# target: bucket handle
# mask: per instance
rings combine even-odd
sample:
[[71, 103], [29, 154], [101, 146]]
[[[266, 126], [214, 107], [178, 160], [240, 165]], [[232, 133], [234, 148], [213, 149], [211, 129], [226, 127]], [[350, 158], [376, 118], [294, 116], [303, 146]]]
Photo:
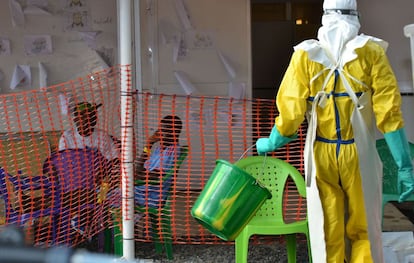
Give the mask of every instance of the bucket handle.
[[252, 149], [255, 145], [254, 143], [253, 145], [249, 146], [243, 153], [238, 160], [239, 161], [246, 155], [248, 151]]
[[[260, 172], [258, 177], [256, 178], [255, 183], [256, 184], [262, 185], [261, 184], [259, 180], [260, 178], [264, 173], [264, 170], [266, 162], [267, 157], [267, 153], [264, 154], [264, 159], [261, 171]], [[247, 152], [251, 150], [255, 145], [254, 143], [253, 145], [249, 146], [243, 153], [238, 160], [239, 162], [247, 153]]]

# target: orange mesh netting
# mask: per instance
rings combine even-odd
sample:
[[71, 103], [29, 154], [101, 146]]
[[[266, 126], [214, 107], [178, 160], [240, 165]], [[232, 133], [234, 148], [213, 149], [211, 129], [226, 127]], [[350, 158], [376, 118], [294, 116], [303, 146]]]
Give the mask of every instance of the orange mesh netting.
[[[0, 114], [1, 121], [0, 166], [0, 224], [19, 224], [25, 228], [28, 239], [36, 244], [46, 245], [63, 244], [74, 246], [106, 230], [121, 227], [121, 174], [120, 165], [125, 158], [121, 153], [121, 142], [120, 71], [129, 72], [129, 66], [110, 69], [50, 87], [45, 91], [31, 91], [0, 96], [3, 108]], [[252, 147], [258, 137], [268, 136], [277, 113], [274, 100], [237, 100], [219, 97], [166, 95], [130, 92], [132, 104], [124, 106], [133, 109], [135, 115], [129, 119], [127, 125], [134, 127], [133, 152], [135, 177], [139, 177], [140, 157], [150, 137], [160, 128], [159, 123], [167, 115], [175, 115], [181, 119], [182, 125], [179, 142], [183, 154], [181, 165], [175, 169], [164, 169], [170, 171], [168, 178], [155, 181], [154, 186], [168, 185], [168, 191], [158, 193], [158, 200], [153, 200], [154, 205], [147, 204], [136, 208], [127, 208], [136, 210], [135, 241], [153, 241], [151, 233], [153, 229], [163, 238], [171, 237], [174, 243], [220, 243], [224, 242], [210, 233], [194, 220], [190, 213], [192, 206], [212, 173], [217, 159], [223, 159], [233, 163], [241, 158], [257, 154]], [[298, 139], [274, 153], [273, 156], [286, 160], [293, 165], [303, 174], [303, 152], [306, 124], [299, 128]], [[286, 221], [306, 218], [306, 201], [299, 198], [295, 188], [288, 184], [284, 205]], [[150, 174], [145, 172], [137, 184], [151, 184]], [[104, 133], [92, 139], [89, 126], [96, 122], [95, 130]], [[86, 136], [69, 137], [78, 131]], [[87, 101], [91, 104], [79, 104]], [[176, 160], [181, 156], [173, 156]]]

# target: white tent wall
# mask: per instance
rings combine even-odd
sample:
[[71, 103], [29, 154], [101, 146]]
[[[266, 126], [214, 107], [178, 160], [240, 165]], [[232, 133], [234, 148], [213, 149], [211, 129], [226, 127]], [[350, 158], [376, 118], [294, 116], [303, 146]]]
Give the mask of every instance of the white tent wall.
[[[142, 64], [142, 70], [136, 71], [136, 87], [143, 91], [172, 94], [185, 94], [173, 73], [176, 69], [185, 72], [200, 95], [228, 96], [228, 83], [231, 78], [215, 52], [219, 50], [226, 56], [233, 66], [237, 82], [246, 84], [246, 97], [251, 97], [251, 56], [255, 54], [250, 49], [250, 0], [182, 0], [190, 15], [193, 29], [209, 33], [215, 38], [213, 49], [187, 49], [187, 55], [173, 63], [174, 37], [184, 31], [175, 7], [175, 0], [157, 0], [139, 1], [135, 0], [134, 4], [140, 3], [141, 26], [135, 29], [135, 37], [140, 36], [140, 45], [136, 45], [134, 65]], [[1, 55], [2, 63], [0, 70], [4, 76], [0, 81], [0, 94], [22, 91], [22, 89], [9, 90], [9, 86], [15, 64], [30, 64], [32, 71], [32, 89], [38, 90], [38, 61], [43, 62], [49, 71], [49, 86], [86, 73], [84, 66], [97, 59], [94, 53], [83, 40], [78, 32], [63, 30], [65, 17], [60, 5], [66, 1], [49, 1], [49, 6], [52, 16], [26, 15], [26, 26], [13, 27], [8, 1], [0, 1], [0, 19], [2, 26], [0, 30], [1, 37], [10, 39], [12, 51], [10, 55]], [[361, 13], [361, 32], [382, 38], [390, 43], [387, 53], [403, 92], [412, 92], [412, 75], [409, 39], [403, 35], [403, 26], [413, 23], [412, 12], [414, 5], [412, 0], [400, 0], [397, 5], [385, 0], [377, 0], [374, 5], [369, 1], [358, 1], [358, 8]], [[97, 40], [98, 46], [113, 50], [113, 64], [118, 63], [117, 52], [117, 25], [116, 0], [88, 0], [90, 15], [89, 20], [92, 31], [100, 31]], [[54, 47], [52, 54], [39, 56], [25, 56], [22, 37], [27, 34], [51, 34]], [[403, 107], [409, 139], [414, 142], [414, 118], [413, 113], [414, 95], [403, 95]], [[165, 43], [157, 24], [162, 24], [170, 33], [169, 43]], [[149, 47], [155, 47], [153, 53], [149, 54]], [[5, 127], [0, 125], [0, 131], [6, 131]], [[265, 2], [281, 2], [274, 0]]]
[[[403, 101], [402, 109], [404, 116], [407, 136], [410, 141], [414, 142], [414, 107], [413, 84], [413, 70], [411, 64], [411, 60], [410, 39], [405, 36], [403, 28], [408, 24], [414, 23], [413, 11], [414, 3], [412, 0], [401, 0], [396, 4], [386, 0], [375, 0], [375, 4], [371, 1], [364, 1], [360, 0], [358, 3], [358, 8], [361, 14], [361, 32], [383, 39], [389, 43], [387, 54], [396, 76], [401, 90]], [[380, 133], [378, 136], [381, 137]]]
[[[143, 71], [143, 85], [142, 90], [156, 93], [205, 95], [220, 96], [229, 96], [229, 82], [234, 81], [246, 86], [245, 97], [251, 97], [251, 77], [250, 12], [250, 0], [173, 0], [169, 1], [161, 0], [141, 1], [141, 48]], [[178, 71], [184, 72], [189, 81], [195, 89], [192, 93], [184, 90], [173, 74]], [[225, 67], [221, 59], [220, 54], [226, 59], [231, 69]], [[176, 7], [182, 5], [183, 9]]]
[[[204, 125], [203, 141], [200, 141], [200, 124], [209, 122], [212, 107], [209, 100], [204, 102], [205, 106], [201, 107], [202, 96], [211, 96], [228, 97], [235, 94], [230, 92], [229, 85], [232, 81], [236, 87], [245, 88], [240, 97], [251, 98], [251, 54], [250, 31], [250, 0], [173, 0], [169, 1], [161, 0], [140, 1], [140, 15], [135, 14], [135, 20], [141, 24], [139, 35], [141, 48], [135, 52], [141, 54], [142, 74], [137, 72], [136, 80], [140, 91], [163, 94], [191, 95], [195, 97], [191, 101], [189, 117], [185, 115], [186, 108], [180, 108], [162, 107], [161, 112], [156, 108], [146, 118], [152, 121], [173, 111], [186, 123], [190, 123], [188, 132], [185, 126], [181, 134], [190, 134], [179, 142], [183, 145], [190, 145], [194, 153], [201, 152], [205, 145], [211, 145], [215, 143], [212, 133], [207, 132], [212, 126]], [[220, 137], [220, 157], [227, 160], [233, 158], [232, 154], [228, 148], [232, 145], [236, 145], [234, 150], [242, 153], [245, 149], [240, 149], [241, 145], [235, 141], [242, 137], [244, 132], [252, 129], [249, 122], [249, 126], [232, 130], [230, 135]], [[138, 152], [142, 150], [145, 140], [139, 120], [143, 120], [141, 105], [138, 103], [138, 128], [137, 132]], [[180, 72], [187, 77], [188, 86], [182, 85], [176, 77], [175, 72]], [[229, 117], [228, 109], [223, 106], [219, 109], [221, 118], [225, 120]], [[215, 163], [216, 157], [212, 155], [203, 157], [202, 163]], [[241, 113], [239, 109], [243, 106], [235, 104], [233, 108], [234, 114], [241, 118]], [[198, 188], [201, 180], [194, 175], [191, 187]], [[201, 161], [199, 156], [193, 156], [195, 162]], [[152, 129], [156, 128], [157, 123], [152, 123], [153, 127], [145, 127]], [[181, 49], [176, 51], [181, 38]], [[179, 177], [184, 175], [178, 175], [178, 181], [187, 179]], [[242, 124], [241, 119], [234, 127]], [[251, 116], [248, 111], [246, 116]], [[228, 62], [227, 68], [224, 62]], [[178, 8], [182, 6], [185, 10]]]

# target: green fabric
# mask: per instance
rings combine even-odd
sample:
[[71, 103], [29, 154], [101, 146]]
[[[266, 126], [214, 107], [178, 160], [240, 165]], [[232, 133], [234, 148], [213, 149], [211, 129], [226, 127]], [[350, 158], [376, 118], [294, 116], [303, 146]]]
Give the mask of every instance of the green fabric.
[[295, 134], [289, 137], [282, 136], [279, 132], [275, 125], [273, 127], [270, 136], [267, 138], [259, 138], [256, 142], [256, 148], [259, 155], [262, 155], [268, 152], [272, 152], [288, 143], [297, 138], [297, 134]]
[[404, 127], [400, 129], [392, 132], [384, 133], [384, 137], [390, 150], [393, 157], [398, 167], [398, 188], [400, 195], [399, 202], [405, 201], [414, 191], [414, 181], [412, 160], [411, 159], [409, 145], [406, 136]]

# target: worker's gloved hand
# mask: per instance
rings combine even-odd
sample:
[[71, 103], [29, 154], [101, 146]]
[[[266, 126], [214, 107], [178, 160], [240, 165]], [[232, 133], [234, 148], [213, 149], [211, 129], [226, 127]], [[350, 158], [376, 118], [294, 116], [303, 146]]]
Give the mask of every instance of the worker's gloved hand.
[[276, 126], [273, 126], [270, 136], [267, 138], [259, 138], [256, 142], [256, 148], [259, 155], [262, 155], [268, 152], [272, 152], [288, 143], [293, 140], [297, 138], [297, 134], [295, 134], [289, 137], [282, 136], [277, 129]]
[[393, 157], [398, 167], [398, 188], [400, 195], [399, 202], [405, 201], [414, 191], [414, 180], [412, 160], [410, 153], [410, 148], [406, 136], [404, 128], [403, 128], [396, 131], [387, 133], [384, 134], [384, 137], [390, 150]]

